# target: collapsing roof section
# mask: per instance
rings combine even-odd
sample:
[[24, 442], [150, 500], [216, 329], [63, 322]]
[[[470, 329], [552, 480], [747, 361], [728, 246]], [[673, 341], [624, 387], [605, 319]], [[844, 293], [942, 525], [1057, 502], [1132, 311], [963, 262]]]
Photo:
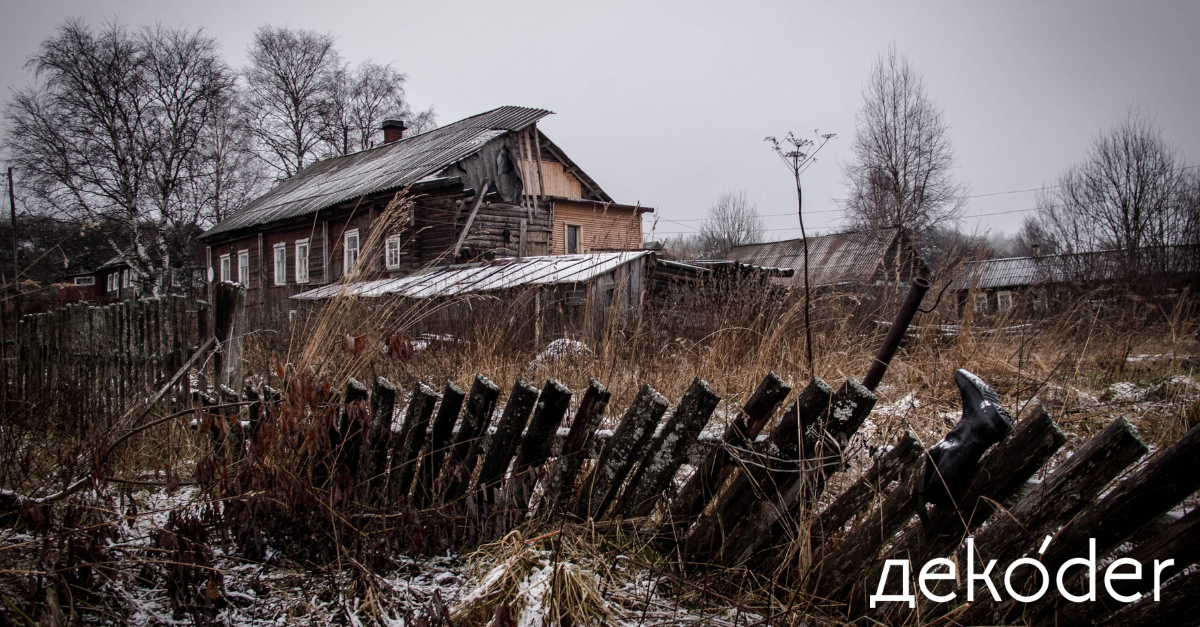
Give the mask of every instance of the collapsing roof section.
[[434, 176], [446, 168], [476, 153], [488, 142], [509, 132], [524, 130], [552, 112], [546, 110], [512, 106], [505, 106], [407, 138], [348, 155], [315, 162], [253, 201], [205, 233], [203, 239], [245, 228], [312, 214], [320, 210], [373, 193], [395, 190]]
[[[808, 255], [810, 263], [809, 282], [813, 287], [824, 286], [871, 283], [885, 266], [885, 258], [902, 234], [898, 228], [883, 229], [808, 237]], [[783, 241], [746, 245], [733, 248], [727, 256], [729, 260], [771, 268], [795, 268], [795, 274], [780, 281], [790, 285], [802, 285], [804, 278], [804, 238]]]
[[401, 277], [342, 284], [332, 284], [306, 291], [291, 297], [300, 300], [319, 300], [336, 297], [377, 297], [395, 295], [413, 298], [445, 297], [538, 285], [543, 286], [585, 282], [652, 253], [648, 251], [629, 251], [631, 252], [505, 258], [488, 261], [437, 268], [428, 272]]

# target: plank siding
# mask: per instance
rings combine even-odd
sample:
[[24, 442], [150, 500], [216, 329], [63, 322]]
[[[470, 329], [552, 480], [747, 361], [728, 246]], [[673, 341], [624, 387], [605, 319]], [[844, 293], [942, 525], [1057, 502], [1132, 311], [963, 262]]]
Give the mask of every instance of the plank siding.
[[568, 226], [577, 226], [581, 228], [579, 240], [581, 249], [579, 253], [628, 250], [637, 250], [642, 248], [642, 215], [633, 209], [618, 208], [590, 203], [578, 203], [567, 200], [554, 200], [555, 230], [551, 254], [566, 254], [566, 235]]

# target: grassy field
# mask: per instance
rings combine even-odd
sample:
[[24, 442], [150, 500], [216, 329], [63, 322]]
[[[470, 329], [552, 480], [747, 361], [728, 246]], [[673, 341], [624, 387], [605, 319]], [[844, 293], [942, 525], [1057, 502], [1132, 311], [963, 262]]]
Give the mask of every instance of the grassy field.
[[[475, 303], [475, 316], [431, 339], [420, 332], [444, 305], [333, 300], [285, 336], [253, 333], [247, 340], [247, 370], [253, 381], [284, 389], [294, 432], [271, 435], [252, 468], [213, 464], [206, 436], [190, 428], [186, 414], [140, 434], [110, 455], [102, 453], [121, 431], [80, 427], [70, 408], [51, 398], [33, 406], [9, 406], [3, 425], [0, 488], [33, 497], [46, 496], [91, 473], [96, 485], [50, 507], [26, 507], [0, 530], [1, 624], [176, 623], [510, 624], [758, 624], [838, 624], [837, 610], [776, 585], [787, 572], [682, 570], [672, 555], [660, 555], [639, 521], [586, 523], [534, 518], [514, 522], [509, 535], [464, 553], [452, 550], [454, 513], [395, 511], [388, 515], [418, 517], [446, 538], [421, 538], [424, 554], [411, 554], [413, 525], [361, 522], [372, 509], [324, 490], [310, 463], [323, 453], [312, 445], [332, 418], [304, 402], [342, 389], [348, 377], [385, 376], [404, 390], [421, 381], [439, 390], [447, 379], [466, 388], [479, 372], [507, 391], [519, 377], [538, 386], [551, 377], [580, 392], [593, 377], [612, 390], [606, 426], [610, 429], [644, 382], [675, 402], [696, 377], [706, 380], [723, 399], [706, 431], [718, 434], [770, 370], [798, 388], [817, 375], [835, 387], [866, 372], [899, 296], [886, 290], [870, 294], [820, 293], [813, 302], [814, 365], [804, 363], [803, 300], [756, 295], [715, 298], [710, 294], [609, 325], [599, 336], [532, 340], [518, 321], [527, 303], [521, 296]], [[928, 447], [958, 421], [960, 405], [952, 374], [966, 367], [993, 385], [1012, 414], [1022, 416], [1040, 402], [1069, 437], [1060, 460], [1118, 415], [1127, 417], [1152, 447], [1167, 446], [1200, 420], [1200, 378], [1194, 371], [1200, 351], [1195, 300], [1187, 295], [1157, 299], [1086, 293], [1039, 318], [960, 318], [949, 294], [932, 313], [921, 314], [880, 386], [875, 411], [851, 444], [850, 467], [829, 489], [827, 500], [871, 464], [870, 452], [909, 428]], [[780, 569], [804, 567], [802, 557]]]

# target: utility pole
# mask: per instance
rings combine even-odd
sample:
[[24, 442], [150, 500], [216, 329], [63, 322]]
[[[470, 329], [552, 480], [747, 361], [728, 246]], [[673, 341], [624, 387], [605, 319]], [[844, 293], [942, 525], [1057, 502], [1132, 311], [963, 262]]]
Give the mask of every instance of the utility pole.
[[13, 336], [15, 349], [21, 311], [20, 296], [21, 290], [19, 277], [21, 272], [19, 266], [17, 226], [13, 177], [13, 169], [10, 165], [7, 169], [8, 195], [10, 203], [10, 224], [12, 231], [12, 242], [14, 265], [13, 273], [15, 294], [14, 301], [14, 317]]

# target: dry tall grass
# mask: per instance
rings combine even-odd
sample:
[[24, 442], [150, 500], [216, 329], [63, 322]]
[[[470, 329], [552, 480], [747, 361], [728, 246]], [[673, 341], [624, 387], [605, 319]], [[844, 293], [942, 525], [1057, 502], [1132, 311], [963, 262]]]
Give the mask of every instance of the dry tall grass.
[[[456, 532], [448, 526], [441, 540], [412, 536], [437, 513], [386, 508], [377, 519], [346, 506], [355, 496], [342, 494], [324, 461], [332, 449], [323, 435], [338, 417], [330, 404], [352, 376], [366, 383], [381, 375], [406, 390], [421, 381], [438, 390], [449, 379], [466, 389], [480, 372], [508, 391], [519, 378], [538, 384], [551, 377], [580, 392], [595, 377], [611, 390], [609, 427], [645, 382], [675, 402], [696, 376], [706, 380], [724, 399], [707, 429], [719, 433], [769, 370], [800, 388], [814, 374], [833, 384], [864, 375], [901, 295], [890, 289], [819, 293], [812, 302], [815, 373], [804, 365], [803, 300], [749, 283], [713, 285], [663, 301], [646, 301], [632, 318], [611, 317], [600, 334], [552, 336], [530, 318], [531, 290], [438, 301], [337, 297], [301, 315], [285, 341], [260, 333], [247, 337], [246, 373], [285, 392], [285, 430], [254, 452], [256, 465], [214, 465], [205, 438], [175, 420], [148, 432], [117, 457], [97, 459], [94, 453], [118, 434], [71, 431], [43, 418], [68, 416], [72, 409], [51, 398], [31, 406], [7, 405], [1, 432], [0, 487], [38, 496], [86, 474], [152, 483], [201, 482], [208, 493], [200, 514], [181, 512], [162, 525], [153, 548], [126, 567], [174, 590], [173, 607], [202, 623], [220, 610], [221, 581], [210, 546], [220, 542], [250, 559], [263, 559], [274, 542], [285, 557], [323, 570], [342, 595], [376, 598], [383, 594], [374, 571], [396, 566], [390, 560], [418, 542], [443, 548]], [[907, 428], [929, 444], [941, 437], [958, 418], [959, 404], [951, 373], [965, 367], [991, 383], [1015, 414], [1040, 401], [1071, 438], [1068, 452], [1118, 414], [1126, 414], [1149, 442], [1164, 447], [1200, 420], [1194, 369], [1200, 345], [1196, 298], [1187, 292], [1153, 298], [1109, 290], [1081, 294], [1041, 317], [960, 315], [952, 292], [930, 313], [922, 313], [880, 387], [878, 407], [854, 444], [851, 468], [827, 492], [833, 496], [870, 461], [865, 453]], [[684, 572], [673, 555], [659, 555], [646, 530], [633, 521], [547, 526], [544, 520], [528, 520], [517, 529], [525, 537], [555, 535], [530, 544], [516, 536], [486, 548], [473, 559], [488, 569], [511, 563], [511, 573], [496, 580], [496, 595], [476, 604], [464, 602], [450, 613], [462, 623], [481, 624], [497, 615], [498, 606], [535, 602], [520, 579], [536, 570], [563, 599], [552, 611], [580, 622], [649, 613], [654, 605], [625, 593], [648, 580], [678, 604], [702, 613], [731, 607], [790, 625], [801, 615], [834, 617], [836, 610], [796, 596], [780, 585], [808, 560], [799, 540], [776, 571]], [[120, 616], [125, 609], [100, 599], [95, 577], [113, 557], [99, 543], [117, 522], [130, 519], [131, 484], [127, 482], [96, 483], [98, 489], [23, 523], [66, 547], [46, 553], [59, 570], [43, 570], [28, 543], [0, 547], [0, 596], [32, 622], [53, 613], [48, 595], [78, 594], [83, 600], [70, 610]], [[359, 272], [382, 253], [383, 240], [375, 235], [363, 243]], [[409, 205], [401, 198], [382, 215], [382, 221], [407, 221]], [[586, 350], [546, 353], [552, 338], [585, 343]], [[154, 550], [169, 556], [170, 568], [156, 570]], [[587, 565], [587, 573], [562, 564]]]

